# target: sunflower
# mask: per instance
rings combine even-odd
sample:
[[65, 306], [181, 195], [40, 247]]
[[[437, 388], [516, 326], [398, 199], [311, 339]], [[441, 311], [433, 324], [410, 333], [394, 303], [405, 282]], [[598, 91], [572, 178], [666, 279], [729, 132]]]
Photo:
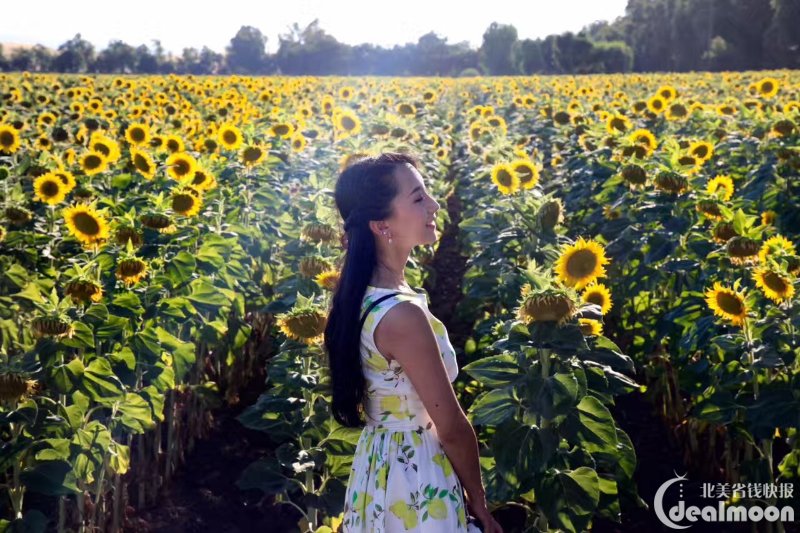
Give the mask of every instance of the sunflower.
[[315, 308], [302, 308], [300, 309], [293, 309], [286, 313], [277, 316], [276, 321], [281, 331], [288, 337], [303, 342], [310, 345], [323, 340], [326, 323], [326, 316]]
[[623, 115], [612, 115], [607, 118], [606, 124], [606, 129], [608, 133], [613, 134], [619, 133], [623, 133], [627, 131], [631, 128], [631, 123], [629, 119]]
[[776, 256], [788, 256], [795, 255], [795, 247], [793, 243], [786, 238], [780, 235], [774, 235], [765, 241], [758, 253], [759, 260], [762, 264], [766, 264], [769, 257]]
[[511, 162], [510, 165], [514, 173], [518, 176], [521, 188], [524, 189], [531, 189], [538, 183], [539, 177], [539, 172], [535, 165], [529, 159], [518, 159]]
[[220, 146], [224, 149], [233, 151], [238, 150], [244, 141], [243, 136], [239, 128], [231, 124], [225, 124], [221, 125], [217, 132], [217, 140]]
[[584, 302], [598, 305], [601, 309], [601, 314], [606, 315], [612, 307], [613, 303], [611, 297], [610, 291], [607, 286], [601, 283], [595, 283], [587, 287], [586, 287], [581, 296]]
[[108, 223], [102, 215], [92, 207], [87, 205], [77, 204], [64, 209], [64, 217], [68, 228], [72, 235], [74, 236], [85, 245], [89, 246], [98, 244], [108, 238], [109, 234], [109, 227]]
[[647, 181], [647, 174], [644, 168], [639, 165], [633, 164], [628, 164], [621, 169], [620, 174], [625, 181], [632, 187], [637, 187], [645, 185]]
[[250, 167], [254, 167], [263, 161], [267, 155], [267, 150], [265, 146], [255, 144], [247, 145], [240, 151], [240, 159], [245, 166]]
[[725, 116], [731, 116], [735, 114], [737, 110], [732, 104], [727, 103], [723, 103], [716, 106], [716, 110], [718, 115]]
[[667, 108], [665, 115], [666, 119], [670, 121], [681, 121], [687, 118], [690, 114], [690, 110], [683, 104], [679, 102], [672, 102]]
[[120, 149], [118, 143], [112, 139], [101, 134], [96, 133], [92, 135], [89, 144], [89, 149], [102, 154], [109, 163], [114, 163], [118, 161], [120, 157]]
[[543, 229], [551, 231], [555, 226], [563, 221], [563, 214], [564, 210], [559, 198], [549, 200], [540, 206], [540, 207], [536, 214], [537, 221]]
[[760, 214], [761, 225], [765, 226], [773, 224], [777, 216], [776, 212], [772, 210], [766, 210]]
[[335, 109], [333, 118], [336, 131], [344, 138], [349, 136], [358, 134], [361, 130], [361, 122], [357, 116], [353, 112], [339, 108]]
[[14, 153], [21, 147], [21, 139], [18, 130], [9, 124], [0, 124], [0, 152], [10, 154]]
[[29, 379], [23, 373], [9, 372], [0, 373], [0, 404], [6, 403], [10, 404], [14, 404], [35, 393], [38, 389], [38, 381]]
[[194, 157], [184, 152], [179, 153], [174, 153], [167, 158], [166, 163], [167, 171], [168, 175], [177, 181], [180, 181], [189, 176], [193, 176], [197, 166], [197, 162]]
[[493, 166], [491, 173], [491, 180], [498, 188], [501, 193], [507, 195], [516, 192], [520, 185], [520, 180], [513, 168], [509, 165], [504, 163], [500, 163]]
[[664, 100], [668, 102], [674, 99], [678, 96], [677, 90], [672, 86], [668, 85], [664, 85], [659, 88], [657, 92], [657, 95], [664, 99]]
[[604, 265], [610, 262], [606, 257], [603, 247], [598, 243], [592, 240], [585, 240], [581, 236], [575, 243], [566, 247], [556, 262], [555, 269], [559, 280], [567, 285], [579, 290], [597, 279], [606, 275]]
[[656, 95], [647, 100], [647, 109], [655, 114], [659, 114], [663, 112], [666, 107], [666, 103], [664, 99], [660, 95]]
[[2, 242], [4, 240], [7, 233], [7, 231], [4, 226], [0, 225], [0, 242]]
[[720, 282], [715, 282], [713, 288], [709, 289], [705, 292], [706, 302], [715, 315], [731, 321], [733, 325], [741, 326], [746, 318], [748, 310], [745, 300], [745, 294], [723, 286]]
[[416, 107], [410, 103], [398, 103], [395, 109], [398, 114], [402, 116], [412, 116], [416, 115], [417, 111]]
[[753, 270], [753, 278], [757, 287], [762, 289], [766, 297], [779, 304], [783, 301], [789, 299], [793, 296], [795, 291], [791, 279], [782, 274], [764, 266], [760, 266]]
[[302, 257], [299, 264], [300, 273], [307, 278], [314, 278], [321, 273], [331, 269], [332, 265], [322, 257], [315, 255]]
[[720, 244], [724, 244], [732, 238], [738, 235], [732, 222], [722, 221], [717, 223], [712, 232], [713, 240]]
[[65, 285], [64, 293], [70, 296], [74, 303], [78, 303], [99, 302], [102, 298], [103, 294], [102, 287], [92, 280], [77, 279], [69, 282]]
[[77, 183], [75, 178], [72, 173], [62, 168], [58, 169], [59, 170], [52, 171], [52, 174], [60, 180], [64, 187], [65, 193], [69, 193], [71, 191], [76, 187]]
[[89, 151], [80, 156], [79, 163], [81, 168], [86, 175], [89, 176], [97, 174], [106, 170], [108, 166], [108, 162], [103, 153], [93, 151]]
[[67, 187], [60, 178], [53, 173], [50, 172], [36, 178], [33, 183], [36, 199], [50, 205], [55, 205], [61, 202], [65, 199], [67, 191]]
[[147, 275], [147, 264], [139, 258], [135, 257], [129, 257], [118, 262], [116, 273], [116, 277], [120, 279], [127, 285], [133, 285], [139, 281]]
[[526, 324], [534, 322], [554, 322], [559, 326], [565, 324], [574, 314], [576, 310], [576, 304], [566, 290], [550, 288], [539, 290], [533, 290], [530, 285], [526, 283], [521, 290], [521, 302], [516, 312], [516, 318]]
[[290, 123], [284, 122], [280, 122], [271, 126], [269, 131], [272, 136], [274, 136], [286, 139], [290, 138], [295, 132], [295, 127]]
[[655, 183], [657, 189], [674, 194], [679, 194], [688, 189], [689, 185], [687, 178], [675, 172], [669, 171], [660, 171], [656, 176]]
[[756, 87], [758, 95], [764, 98], [771, 98], [775, 96], [778, 92], [780, 88], [780, 82], [774, 78], [768, 77], [757, 82]]
[[331, 291], [335, 290], [340, 278], [340, 274], [334, 270], [328, 270], [322, 272], [318, 274], [315, 278], [316, 283], [321, 287], [327, 290]]
[[720, 191], [723, 201], [729, 201], [734, 193], [734, 185], [732, 179], [726, 175], [718, 175], [708, 182], [707, 189], [708, 194], [715, 195]]
[[728, 240], [726, 244], [726, 249], [732, 264], [741, 265], [758, 262], [759, 258], [759, 246], [758, 242], [750, 238], [743, 236], [735, 236]]
[[302, 152], [305, 147], [307, 143], [306, 139], [303, 134], [296, 133], [298, 134], [293, 135], [291, 139], [291, 148], [293, 152]]
[[131, 162], [136, 170], [146, 179], [150, 180], [154, 178], [157, 167], [150, 155], [144, 151], [133, 147], [130, 152]]
[[130, 241], [133, 247], [139, 247], [143, 242], [143, 235], [133, 227], [129, 225], [125, 225], [117, 228], [115, 232], [114, 239], [116, 243], [124, 247], [127, 246], [128, 241]]
[[[175, 212], [187, 217], [196, 215], [200, 210], [202, 206], [202, 199], [197, 190], [192, 189], [192, 191], [186, 190], [180, 190], [173, 193], [171, 199], [171, 207]], [[193, 190], [196, 194], [192, 194]]]
[[579, 325], [581, 332], [584, 336], [597, 336], [602, 335], [603, 330], [602, 328], [602, 324], [599, 320], [586, 318], [579, 318]]
[[129, 144], [138, 147], [146, 146], [149, 142], [151, 138], [151, 134], [149, 126], [143, 123], [132, 123], [127, 128], [125, 132], [125, 137]]
[[325, 242], [332, 243], [337, 241], [338, 237], [336, 229], [332, 226], [328, 224], [316, 222], [311, 222], [302, 227], [300, 236], [302, 240], [318, 243]]
[[647, 129], [638, 129], [629, 135], [628, 139], [635, 144], [640, 145], [645, 147], [647, 151], [647, 155], [651, 155], [657, 146], [656, 136]]
[[689, 152], [690, 154], [698, 159], [702, 162], [709, 160], [713, 154], [713, 145], [707, 142], [703, 141], [699, 141], [690, 143]]

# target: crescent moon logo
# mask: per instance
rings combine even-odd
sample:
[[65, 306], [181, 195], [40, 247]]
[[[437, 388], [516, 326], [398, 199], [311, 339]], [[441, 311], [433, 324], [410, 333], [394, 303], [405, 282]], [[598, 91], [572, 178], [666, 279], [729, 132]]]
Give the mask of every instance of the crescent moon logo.
[[671, 521], [663, 509], [663, 497], [669, 487], [675, 483], [687, 479], [686, 476], [680, 476], [675, 473], [677, 477], [669, 480], [661, 485], [654, 496], [654, 506], [657, 516], [662, 523], [671, 528], [676, 529], [685, 529], [689, 527], [676, 524]]

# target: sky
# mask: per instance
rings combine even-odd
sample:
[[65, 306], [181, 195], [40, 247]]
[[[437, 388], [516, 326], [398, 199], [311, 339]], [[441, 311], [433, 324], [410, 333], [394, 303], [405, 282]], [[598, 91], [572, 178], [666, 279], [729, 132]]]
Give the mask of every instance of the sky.
[[287, 33], [294, 22], [303, 28], [318, 18], [320, 28], [341, 42], [352, 45], [370, 43], [387, 47], [417, 42], [420, 36], [432, 31], [452, 44], [467, 40], [472, 48], [480, 47], [483, 34], [491, 23], [513, 24], [520, 38], [539, 38], [568, 31], [576, 31], [596, 20], [613, 20], [624, 13], [627, 0], [493, 0], [471, 4], [465, 1], [407, 0], [392, 2], [353, 0], [227, 0], [216, 2], [173, 0], [140, 0], [115, 4], [106, 0], [38, 0], [3, 2], [0, 43], [39, 44], [55, 48], [79, 33], [99, 51], [118, 38], [131, 46], [150, 45], [158, 38], [166, 51], [179, 56], [185, 47], [207, 47], [222, 53], [240, 27], [246, 25], [258, 28], [267, 38], [266, 51], [274, 54], [279, 44], [278, 36]]

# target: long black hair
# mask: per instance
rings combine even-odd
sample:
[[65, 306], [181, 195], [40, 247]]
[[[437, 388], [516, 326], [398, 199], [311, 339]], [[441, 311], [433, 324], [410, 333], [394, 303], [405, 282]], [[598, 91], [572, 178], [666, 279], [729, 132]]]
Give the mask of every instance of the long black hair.
[[419, 162], [415, 157], [406, 153], [386, 152], [377, 156], [361, 158], [343, 170], [337, 180], [334, 193], [336, 206], [343, 220], [347, 243], [344, 261], [333, 297], [324, 334], [324, 344], [327, 352], [332, 385], [332, 413], [336, 421], [347, 427], [360, 427], [365, 424], [362, 416], [365, 385], [360, 356], [360, 332], [358, 328], [363, 298], [377, 263], [375, 236], [369, 227], [369, 221], [389, 218], [392, 214], [391, 203], [400, 190], [394, 175], [395, 169], [407, 163], [418, 169]]

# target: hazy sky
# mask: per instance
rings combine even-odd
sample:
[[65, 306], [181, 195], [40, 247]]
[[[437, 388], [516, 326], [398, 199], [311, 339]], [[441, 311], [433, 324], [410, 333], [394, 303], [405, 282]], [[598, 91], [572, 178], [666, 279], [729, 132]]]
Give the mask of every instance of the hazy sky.
[[105, 48], [111, 40], [119, 39], [131, 45], [151, 44], [152, 39], [160, 39], [164, 49], [179, 55], [184, 47], [201, 48], [204, 44], [221, 53], [242, 25], [254, 26], [267, 36], [267, 52], [277, 51], [279, 35], [288, 33], [291, 25], [296, 22], [303, 28], [317, 18], [321, 28], [341, 42], [353, 45], [367, 42], [384, 46], [416, 42], [420, 36], [432, 31], [452, 43], [468, 41], [473, 49], [480, 46], [484, 32], [491, 22], [514, 24], [520, 38], [534, 38], [567, 31], [576, 31], [596, 20], [611, 20], [623, 14], [628, 0], [493, 0], [482, 2], [419, 0], [388, 2], [353, 0], [226, 0], [209, 2], [177, 0], [138, 0], [134, 2], [111, 2], [107, 0], [29, 0], [3, 2], [0, 26], [0, 42], [23, 44], [41, 44], [54, 48], [79, 33], [99, 50]]

